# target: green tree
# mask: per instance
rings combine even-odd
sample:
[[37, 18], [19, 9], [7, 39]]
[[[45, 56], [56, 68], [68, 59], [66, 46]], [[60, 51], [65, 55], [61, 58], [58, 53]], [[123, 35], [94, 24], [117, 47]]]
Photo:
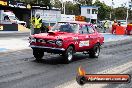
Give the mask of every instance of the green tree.
[[74, 6], [72, 2], [68, 1], [70, 2], [65, 2], [65, 6], [66, 12], [65, 10], [66, 14], [73, 14], [73, 10]]
[[80, 9], [80, 5], [78, 4], [74, 4], [73, 9], [74, 16], [75, 15], [80, 15], [81, 14]]
[[[118, 20], [125, 20], [127, 15], [127, 8], [125, 7], [117, 7], [119, 8], [115, 8], [113, 11], [114, 13], [113, 17]], [[128, 20], [132, 20], [132, 10], [130, 9], [129, 8], [129, 13]]]
[[99, 7], [98, 12], [98, 17], [100, 20], [109, 19], [110, 17], [111, 7], [106, 5], [106, 4], [101, 2], [98, 0], [96, 0], [94, 4], [94, 5]]
[[66, 14], [69, 15], [80, 15], [80, 5], [78, 4], [73, 4], [72, 2], [68, 1], [69, 2], [66, 2], [65, 6], [66, 4], [65, 8], [66, 6]]
[[73, 0], [76, 2], [81, 4], [82, 5], [92, 5], [92, 1], [94, 0]]
[[51, 3], [52, 7], [59, 8], [61, 9], [62, 8], [62, 4], [60, 0], [51, 0]]
[[114, 9], [115, 18], [119, 20], [125, 20], [126, 18], [126, 16], [127, 12], [126, 14], [127, 9], [124, 7], [119, 7]]
[[129, 15], [128, 20], [132, 20], [132, 10], [129, 10]]

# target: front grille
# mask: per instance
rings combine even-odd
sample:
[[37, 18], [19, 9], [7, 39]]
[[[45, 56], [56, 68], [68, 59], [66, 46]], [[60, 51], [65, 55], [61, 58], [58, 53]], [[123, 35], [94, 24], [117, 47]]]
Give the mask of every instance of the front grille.
[[46, 41], [42, 39], [38, 39], [37, 42], [44, 43], [46, 43]]
[[41, 39], [37, 39], [37, 42], [41, 43], [50, 44], [55, 44], [55, 40], [49, 40]]
[[51, 44], [55, 44], [55, 41], [53, 40], [48, 40], [47, 43]]

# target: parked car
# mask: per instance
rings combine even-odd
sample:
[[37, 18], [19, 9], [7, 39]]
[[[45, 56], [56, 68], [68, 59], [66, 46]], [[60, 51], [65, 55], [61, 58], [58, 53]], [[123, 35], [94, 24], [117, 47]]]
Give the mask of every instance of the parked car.
[[90, 57], [97, 58], [99, 55], [100, 51], [100, 47], [103, 43], [104, 41], [104, 37], [96, 31], [92, 25], [93, 24], [91, 24], [84, 22], [79, 22], [76, 21], [72, 22], [59, 22], [53, 26], [53, 28], [47, 33], [42, 33], [33, 35], [29, 38], [30, 46], [33, 50], [33, 54], [37, 61], [41, 61], [42, 57], [44, 56], [44, 52], [59, 54], [63, 56], [64, 58], [63, 60], [67, 63], [71, 62], [73, 59], [73, 55], [77, 52], [83, 52], [83, 54], [89, 54]]
[[26, 22], [22, 21], [19, 20], [13, 12], [3, 12], [1, 16], [0, 20], [2, 20], [2, 23], [5, 24], [10, 24], [15, 23], [13, 24], [18, 24], [22, 25], [26, 27], [27, 26]]

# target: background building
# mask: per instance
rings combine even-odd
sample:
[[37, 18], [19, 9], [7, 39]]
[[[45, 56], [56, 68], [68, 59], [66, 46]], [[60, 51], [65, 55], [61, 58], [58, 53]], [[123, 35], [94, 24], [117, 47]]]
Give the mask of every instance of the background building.
[[94, 6], [81, 6], [81, 16], [85, 16], [87, 21], [87, 22], [96, 23], [97, 21], [98, 7]]

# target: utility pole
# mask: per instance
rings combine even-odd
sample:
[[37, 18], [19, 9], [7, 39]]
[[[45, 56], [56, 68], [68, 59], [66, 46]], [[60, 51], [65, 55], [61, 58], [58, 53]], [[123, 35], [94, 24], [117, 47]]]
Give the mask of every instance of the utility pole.
[[126, 19], [126, 23], [128, 23], [128, 19], [129, 11], [128, 13], [129, 9], [127, 7], [127, 14]]
[[65, 13], [65, 8], [66, 2], [62, 2], [64, 3], [64, 15]]
[[112, 13], [112, 5], [111, 3], [111, 8], [110, 15], [110, 19], [111, 21], [112, 15], [111, 17]]
[[128, 23], [128, 15], [129, 15], [128, 11], [129, 5], [129, 1], [127, 1], [127, 14], [126, 19], [126, 23]]
[[126, 22], [128, 23], [129, 11], [130, 8], [131, 10], [132, 4], [132, 0], [130, 1], [128, 0], [127, 3], [127, 11]]
[[63, 14], [65, 14], [65, 6], [66, 2], [65, 2], [62, 0], [61, 0], [62, 6]]
[[37, 4], [39, 4], [39, 0], [37, 0]]
[[114, 2], [113, 0], [112, 0], [111, 7], [110, 16], [110, 20], [112, 20], [112, 13]]

